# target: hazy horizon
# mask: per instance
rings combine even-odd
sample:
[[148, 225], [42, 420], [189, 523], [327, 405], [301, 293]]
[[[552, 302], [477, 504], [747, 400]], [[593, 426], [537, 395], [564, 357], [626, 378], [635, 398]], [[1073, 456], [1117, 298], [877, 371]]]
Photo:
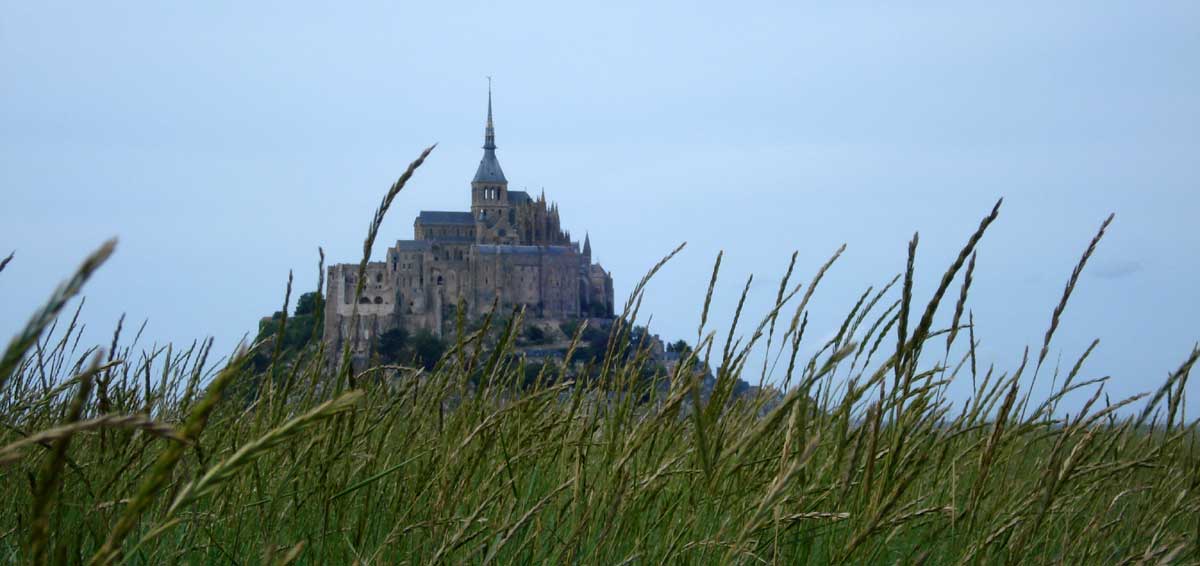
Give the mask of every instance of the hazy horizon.
[[[919, 230], [915, 302], [922, 307], [959, 248], [999, 197], [1006, 199], [999, 218], [981, 244], [971, 297], [982, 363], [1013, 372], [1026, 345], [1036, 352], [1070, 272], [1107, 214], [1117, 213], [1065, 312], [1047, 364], [1072, 365], [1094, 337], [1102, 340], [1081, 377], [1113, 376], [1107, 390], [1113, 399], [1157, 388], [1199, 339], [1195, 293], [1200, 133], [1200, 79], [1192, 68], [1200, 47], [1200, 7], [1192, 3], [933, 5], [920, 9], [774, 3], [581, 7], [557, 5], [386, 6], [333, 11], [308, 4], [60, 7], [5, 1], [0, 22], [0, 174], [0, 257], [17, 254], [0, 276], [0, 334], [11, 336], [88, 252], [112, 235], [121, 238], [116, 254], [85, 289], [88, 340], [104, 345], [122, 312], [133, 327], [148, 317], [145, 344], [215, 337], [221, 354], [281, 305], [288, 270], [295, 270], [295, 295], [316, 288], [317, 246], [324, 246], [328, 264], [357, 262], [371, 213], [388, 187], [425, 145], [440, 144], [395, 202], [375, 248], [375, 260], [396, 240], [410, 238], [418, 210], [468, 210], [470, 179], [480, 158], [487, 82], [493, 76], [498, 154], [513, 190], [546, 191], [575, 239], [590, 233], [595, 259], [614, 275], [618, 304], [652, 264], [684, 240], [689, 246], [652, 281], [642, 311], [663, 338], [694, 340], [712, 261], [725, 250], [710, 329], [725, 329], [747, 276], [755, 277], [741, 332], [749, 332], [768, 307], [793, 249], [799, 251], [795, 281], [807, 281], [843, 242], [849, 247], [812, 298], [806, 353], [832, 335], [867, 285], [882, 286], [903, 269], [908, 239]], [[1189, 416], [1200, 410], [1200, 384], [1187, 385]], [[952, 310], [957, 280], [942, 312]]]

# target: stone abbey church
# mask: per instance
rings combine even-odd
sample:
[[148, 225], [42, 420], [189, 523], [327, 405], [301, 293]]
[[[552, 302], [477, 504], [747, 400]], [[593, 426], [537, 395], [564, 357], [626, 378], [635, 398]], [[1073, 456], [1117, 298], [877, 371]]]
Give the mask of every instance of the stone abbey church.
[[[366, 355], [374, 338], [397, 326], [412, 332], [425, 329], [439, 335], [454, 324], [457, 305], [465, 305], [468, 320], [480, 317], [496, 306], [501, 314], [523, 305], [527, 319], [563, 320], [587, 317], [610, 319], [613, 315], [613, 282], [610, 274], [592, 261], [590, 239], [585, 236], [582, 246], [561, 228], [558, 206], [546, 202], [544, 194], [536, 198], [523, 191], [512, 191], [497, 159], [490, 88], [482, 158], [471, 182], [471, 212], [421, 211], [415, 220], [412, 240], [399, 240], [387, 250], [385, 261], [368, 263], [363, 295], [354, 305], [358, 264], [336, 264], [328, 268], [324, 337], [331, 347], [340, 348], [348, 339], [355, 354]], [[357, 306], [357, 326], [351, 315]]]

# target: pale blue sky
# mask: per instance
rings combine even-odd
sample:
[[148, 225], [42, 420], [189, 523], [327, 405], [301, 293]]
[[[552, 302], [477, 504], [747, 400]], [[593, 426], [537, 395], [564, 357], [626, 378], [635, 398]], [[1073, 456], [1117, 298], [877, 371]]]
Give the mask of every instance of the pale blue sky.
[[[1066, 312], [1052, 351], [1070, 365], [1094, 336], [1103, 340], [1084, 376], [1112, 375], [1113, 398], [1155, 388], [1199, 339], [1195, 219], [1200, 201], [1200, 4], [1193, 2], [952, 2], [882, 6], [843, 2], [354, 4], [272, 3], [5, 3], [0, 14], [0, 254], [18, 253], [0, 280], [0, 334], [11, 335], [85, 254], [110, 235], [121, 237], [118, 253], [87, 288], [86, 320], [101, 343], [122, 311], [147, 325], [150, 340], [179, 342], [214, 335], [225, 350], [280, 303], [288, 269], [296, 269], [298, 291], [315, 287], [317, 245], [335, 262], [356, 261], [369, 217], [383, 191], [424, 145], [441, 144], [398, 200], [384, 227], [381, 243], [409, 237], [418, 209], [467, 209], [468, 184], [480, 154], [487, 74], [495, 77], [498, 153], [513, 188], [546, 189], [573, 235], [590, 231], [597, 258], [614, 273], [620, 298], [655, 260], [685, 239], [690, 245], [652, 284], [645, 306], [661, 335], [693, 339], [711, 263], [721, 248], [727, 253], [714, 308], [724, 324], [747, 274], [757, 275], [751, 314], [761, 314], [793, 249], [800, 250], [799, 272], [805, 281], [842, 241], [849, 249], [813, 299], [809, 344], [830, 336], [865, 286], [883, 284], [903, 267], [908, 237], [920, 230], [917, 301], [925, 301], [944, 268], [997, 197], [1007, 198], [1001, 217], [981, 246], [972, 301], [986, 360], [1013, 370], [1025, 344], [1036, 350], [1069, 273], [1104, 216], [1118, 213]], [[1200, 407], [1200, 385], [1188, 387], [1192, 414]]]

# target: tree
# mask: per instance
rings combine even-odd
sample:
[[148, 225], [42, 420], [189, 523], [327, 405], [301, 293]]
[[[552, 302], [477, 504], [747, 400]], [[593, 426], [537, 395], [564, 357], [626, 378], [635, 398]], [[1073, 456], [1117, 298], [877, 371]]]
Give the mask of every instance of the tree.
[[578, 330], [579, 326], [582, 323], [576, 319], [571, 319], [561, 323], [559, 327], [562, 332], [568, 339], [572, 339]]
[[309, 292], [301, 295], [297, 303], [295, 311], [295, 316], [300, 316], [312, 314], [320, 314], [323, 308], [323, 301], [321, 295], [316, 292]]
[[650, 336], [648, 328], [644, 326], [633, 326], [630, 331], [629, 336], [629, 341], [632, 348], [636, 348], [640, 346], [645, 342], [648, 342]]
[[409, 337], [406, 330], [398, 327], [389, 330], [381, 334], [379, 338], [376, 350], [381, 360], [386, 363], [395, 363], [401, 361], [409, 341]]
[[668, 352], [678, 352], [681, 358], [685, 357], [692, 351], [692, 347], [683, 339], [668, 344], [666, 350]]
[[589, 307], [590, 315], [594, 318], [607, 318], [608, 313], [605, 305], [598, 303], [591, 303]]
[[609, 332], [592, 325], [588, 325], [584, 330], [581, 339], [581, 343], [576, 352], [576, 359], [580, 361], [593, 361], [597, 362], [601, 361], [606, 354], [608, 348]]
[[412, 337], [411, 344], [417, 360], [428, 370], [432, 370], [445, 351], [445, 343], [428, 330], [422, 329]]
[[544, 344], [546, 341], [546, 336], [544, 331], [541, 327], [534, 324], [527, 326], [525, 332], [525, 336], [528, 341], [534, 344]]

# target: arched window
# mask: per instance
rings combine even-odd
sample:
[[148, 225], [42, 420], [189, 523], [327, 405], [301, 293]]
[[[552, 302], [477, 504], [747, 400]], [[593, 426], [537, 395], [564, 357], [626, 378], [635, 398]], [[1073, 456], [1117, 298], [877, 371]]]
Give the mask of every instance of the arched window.
[[374, 302], [376, 304], [381, 304], [384, 302], [383, 301], [382, 297], [377, 297], [379, 296], [375, 297]]
[[442, 285], [444, 284], [444, 278], [442, 275], [438, 275], [437, 278], [437, 285], [441, 286]]
[[359, 300], [359, 304], [370, 304], [370, 299], [367, 297], [361, 297]]

